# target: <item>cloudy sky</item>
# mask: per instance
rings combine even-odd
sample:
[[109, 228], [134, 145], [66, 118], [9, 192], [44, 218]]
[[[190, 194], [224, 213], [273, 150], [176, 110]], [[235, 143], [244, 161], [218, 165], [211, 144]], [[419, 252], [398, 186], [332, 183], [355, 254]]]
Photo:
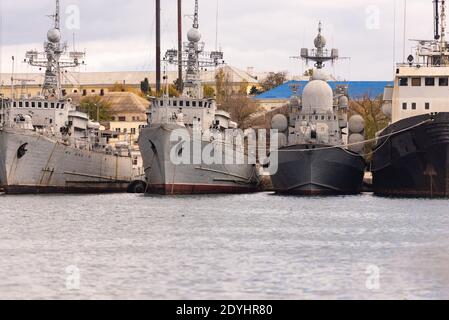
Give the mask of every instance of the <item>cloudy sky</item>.
[[[318, 21], [322, 20], [329, 47], [339, 48], [341, 56], [350, 57], [350, 60], [343, 60], [334, 66], [328, 66], [331, 72], [345, 79], [358, 80], [388, 80], [392, 79], [393, 61], [401, 61], [403, 56], [404, 10], [404, 0], [218, 0], [218, 46], [224, 51], [227, 63], [245, 70], [249, 67], [254, 67], [256, 71], [286, 71], [294, 75], [306, 70], [304, 64], [289, 57], [298, 55], [301, 47], [312, 47], [317, 31]], [[154, 70], [155, 12], [155, 0], [61, 0], [63, 33], [72, 48], [73, 33], [76, 38], [76, 49], [87, 52], [85, 71], [141, 71]], [[0, 0], [1, 12], [1, 72], [11, 71], [11, 55], [23, 59], [25, 50], [41, 48], [51, 21], [47, 16], [54, 11], [54, 0]], [[407, 0], [407, 18], [406, 39], [427, 39], [433, 36], [432, 14], [432, 0]], [[214, 49], [216, 45], [217, 0], [200, 0], [200, 28], [207, 48]], [[176, 0], [162, 0], [162, 26], [163, 50], [175, 47], [177, 39], [176, 32]], [[184, 15], [193, 12], [194, 0], [183, 0]], [[17, 62], [17, 70], [32, 73], [32, 68]], [[187, 15], [183, 22], [185, 31], [191, 26], [192, 20]], [[412, 52], [413, 43], [406, 41], [406, 56]], [[396, 1], [396, 42], [394, 46], [394, 13]], [[80, 18], [77, 24], [76, 15], [78, 9]], [[394, 47], [397, 55], [393, 58]]]

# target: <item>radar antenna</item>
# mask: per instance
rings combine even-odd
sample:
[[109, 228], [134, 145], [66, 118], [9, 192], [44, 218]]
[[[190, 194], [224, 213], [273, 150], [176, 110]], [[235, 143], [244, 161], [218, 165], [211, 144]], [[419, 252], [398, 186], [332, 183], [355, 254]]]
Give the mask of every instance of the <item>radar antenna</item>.
[[205, 45], [201, 40], [201, 34], [199, 30], [199, 1], [195, 0], [195, 12], [193, 16], [193, 26], [187, 33], [188, 42], [184, 43], [184, 47], [180, 61], [178, 54], [178, 50], [172, 49], [166, 52], [164, 60], [169, 63], [175, 65], [181, 65], [186, 71], [186, 78], [184, 84], [183, 95], [199, 99], [203, 98], [203, 88], [200, 76], [201, 71], [210, 67], [217, 67], [224, 64], [223, 57], [223, 53], [220, 51], [205, 52], [204, 49]]
[[24, 61], [32, 66], [41, 68], [45, 68], [45, 76], [41, 94], [46, 97], [55, 97], [60, 99], [62, 90], [61, 85], [61, 70], [64, 69], [77, 67], [85, 63], [81, 60], [85, 57], [85, 53], [73, 51], [74, 52], [67, 52], [67, 43], [61, 42], [60, 19], [60, 1], [56, 0], [56, 5], [55, 14], [50, 16], [54, 21], [54, 28], [50, 29], [47, 34], [47, 40], [44, 44], [44, 52], [39, 52], [35, 50], [27, 51], [25, 60]]
[[320, 20], [318, 27], [318, 34], [314, 41], [315, 48], [310, 50], [306, 48], [301, 48], [301, 53], [299, 57], [291, 57], [297, 59], [302, 59], [306, 61], [307, 64], [309, 61], [316, 61], [315, 66], [317, 69], [321, 69], [325, 66], [324, 62], [329, 61], [333, 63], [337, 60], [346, 59], [350, 58], [345, 58], [339, 57], [338, 49], [333, 49], [330, 51], [325, 49], [326, 45], [326, 40], [322, 33], [323, 28], [322, 27], [322, 23]]

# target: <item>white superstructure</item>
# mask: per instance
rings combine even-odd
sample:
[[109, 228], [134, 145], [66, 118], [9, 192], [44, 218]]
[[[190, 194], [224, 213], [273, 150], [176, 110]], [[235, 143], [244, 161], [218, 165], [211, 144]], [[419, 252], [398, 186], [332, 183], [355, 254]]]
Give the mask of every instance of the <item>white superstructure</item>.
[[435, 9], [435, 31], [434, 40], [416, 40], [415, 56], [409, 55], [407, 63], [398, 64], [395, 71], [394, 86], [385, 88], [384, 99], [384, 113], [391, 117], [392, 124], [407, 118], [425, 114], [444, 112], [449, 112], [449, 106], [448, 100], [449, 92], [449, 45], [446, 40], [446, 30], [445, 23], [446, 19], [445, 6], [445, 1], [434, 1]]

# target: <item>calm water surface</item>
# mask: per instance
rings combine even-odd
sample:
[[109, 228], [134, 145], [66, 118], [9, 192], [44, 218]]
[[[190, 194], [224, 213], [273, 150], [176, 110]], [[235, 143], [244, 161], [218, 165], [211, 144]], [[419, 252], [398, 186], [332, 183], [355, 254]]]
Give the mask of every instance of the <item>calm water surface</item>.
[[[382, 199], [367, 195], [348, 197], [316, 198], [283, 197], [262, 193], [253, 195], [186, 197], [165, 197], [134, 195], [53, 196], [0, 196], [0, 299], [20, 298], [29, 299], [238, 299], [425, 299], [449, 298], [449, 200]], [[70, 266], [76, 267], [80, 275], [79, 290], [70, 290], [66, 283], [75, 274], [65, 268]]]

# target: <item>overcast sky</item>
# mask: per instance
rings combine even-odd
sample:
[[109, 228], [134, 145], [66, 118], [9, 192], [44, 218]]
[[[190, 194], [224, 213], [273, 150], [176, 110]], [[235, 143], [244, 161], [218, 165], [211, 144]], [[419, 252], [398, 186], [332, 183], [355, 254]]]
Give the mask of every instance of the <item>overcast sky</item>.
[[[245, 70], [249, 67], [254, 67], [256, 71], [287, 71], [292, 74], [298, 74], [304, 70], [304, 64], [289, 57], [298, 55], [301, 47], [313, 47], [313, 40], [317, 32], [318, 20], [323, 22], [323, 34], [328, 39], [328, 48], [339, 48], [341, 56], [352, 58], [338, 63], [328, 70], [344, 79], [357, 80], [388, 80], [392, 79], [393, 61], [402, 61], [403, 51], [404, 0], [223, 0], [218, 0], [218, 45], [224, 51], [226, 63]], [[64, 38], [72, 46], [73, 33], [76, 34], [76, 48], [87, 52], [85, 71], [141, 71], [154, 70], [155, 12], [155, 0], [61, 0], [62, 22]], [[41, 49], [51, 22], [47, 15], [54, 11], [54, 0], [1, 0], [2, 28], [1, 70], [8, 73], [11, 69], [11, 56], [22, 59], [26, 50]], [[408, 0], [406, 39], [431, 39], [433, 34], [432, 14], [432, 0]], [[216, 24], [217, 0], [200, 0], [200, 28], [207, 48], [213, 50], [216, 44]], [[163, 51], [176, 46], [176, 0], [162, 0], [162, 25]], [[73, 11], [66, 15], [67, 6], [70, 10], [75, 4], [80, 10], [80, 25], [73, 28], [74, 19]], [[183, 0], [183, 10], [186, 15], [193, 12], [194, 0]], [[396, 1], [396, 56], [393, 60], [394, 13]], [[32, 68], [18, 62], [16, 67], [19, 71], [32, 72]], [[189, 17], [183, 17], [184, 31], [188, 30], [192, 22]], [[412, 52], [412, 42], [406, 42], [406, 55]]]

